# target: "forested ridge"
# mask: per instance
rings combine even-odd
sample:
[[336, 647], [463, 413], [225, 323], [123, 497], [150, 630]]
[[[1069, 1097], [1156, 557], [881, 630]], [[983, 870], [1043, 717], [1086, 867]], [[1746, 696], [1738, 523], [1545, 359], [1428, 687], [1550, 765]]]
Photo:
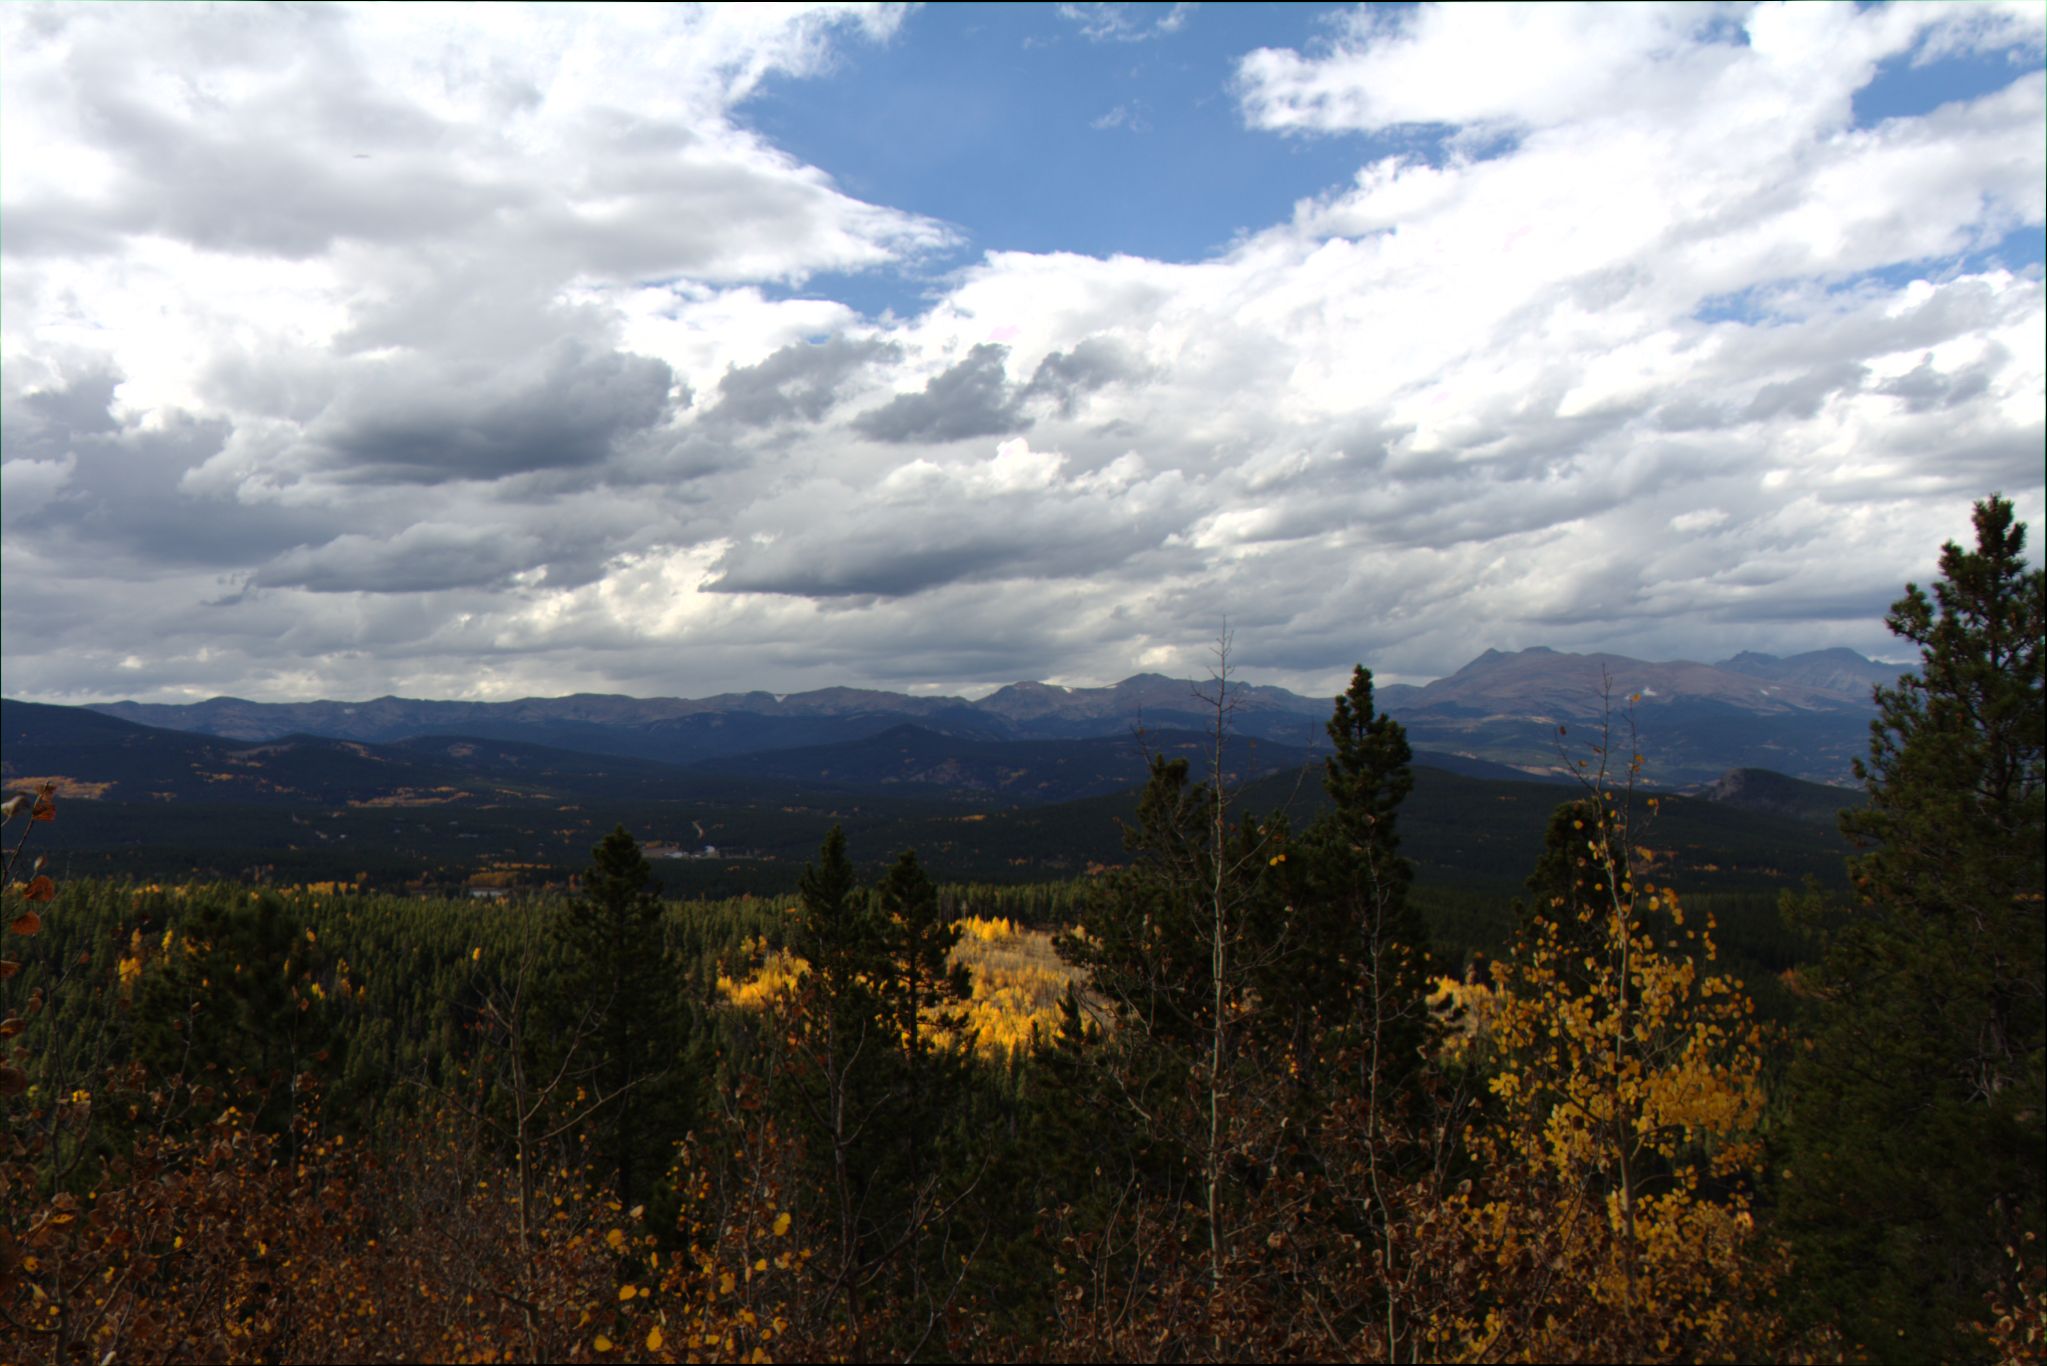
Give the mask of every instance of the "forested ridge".
[[[803, 1359], [2040, 1360], [2047, 1321], [2043, 1051], [2043, 642], [2047, 585], [2005, 500], [1978, 504], [1973, 547], [1947, 546], [1930, 592], [1911, 585], [1888, 619], [1921, 666], [1878, 695], [1847, 883], [1786, 895], [1784, 926], [1737, 898], [1692, 895], [1660, 847], [1623, 696], [1563, 790], [1518, 899], [1480, 907], [1419, 888], [1399, 836], [1414, 754], [1361, 667], [1333, 710], [1319, 803], [1262, 802], [1174, 756], [1153, 759], [1115, 864], [1057, 886], [950, 886], [945, 866], [827, 831], [791, 896], [669, 902], [626, 826], [603, 838], [573, 892], [489, 902], [392, 896], [337, 882], [293, 888], [56, 880], [36, 860], [38, 833], [91, 810], [41, 791], [8, 799], [6, 932], [0, 935], [0, 1360], [798, 1360]], [[1227, 659], [1209, 695], [1217, 750], [1230, 733]]]

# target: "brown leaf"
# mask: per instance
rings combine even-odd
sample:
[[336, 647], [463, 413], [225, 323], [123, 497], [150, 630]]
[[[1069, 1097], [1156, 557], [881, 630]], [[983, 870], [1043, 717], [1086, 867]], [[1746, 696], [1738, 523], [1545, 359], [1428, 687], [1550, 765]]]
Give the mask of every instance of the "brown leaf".
[[13, 933], [25, 936], [31, 936], [39, 932], [41, 928], [40, 918], [34, 910], [23, 910], [10, 924], [10, 928]]
[[23, 1031], [26, 1027], [26, 1021], [20, 1017], [10, 1015], [4, 1019], [0, 1019], [0, 1039], [9, 1038]]
[[10, 978], [20, 971], [21, 964], [17, 961], [0, 959], [0, 980]]
[[26, 1091], [28, 1084], [28, 1079], [25, 1073], [13, 1067], [0, 1066], [0, 1095], [16, 1095]]
[[26, 900], [33, 902], [47, 902], [54, 898], [56, 889], [54, 881], [46, 875], [39, 874], [28, 883], [23, 893]]

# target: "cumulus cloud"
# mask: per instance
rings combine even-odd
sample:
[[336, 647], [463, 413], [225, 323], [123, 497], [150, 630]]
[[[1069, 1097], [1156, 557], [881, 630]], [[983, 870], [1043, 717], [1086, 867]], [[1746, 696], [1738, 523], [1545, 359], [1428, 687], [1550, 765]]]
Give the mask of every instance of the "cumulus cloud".
[[1243, 58], [1239, 73], [1246, 113], [1253, 123], [1274, 129], [1332, 132], [1427, 124], [1476, 129], [1544, 127], [1641, 108], [1645, 96], [1661, 105], [1712, 81], [1737, 39], [1723, 12], [1711, 6], [1598, 5], [1566, 3], [1536, 6], [1478, 3], [1426, 6], [1397, 12], [1361, 6], [1345, 15], [1329, 52], [1312, 56], [1288, 49], [1260, 49]]
[[1035, 419], [1028, 409], [1039, 399], [1063, 417], [1072, 417], [1077, 404], [1086, 396], [1117, 381], [1140, 378], [1145, 366], [1113, 337], [1097, 336], [1082, 339], [1067, 351], [1051, 351], [1039, 361], [1027, 383], [1013, 384], [1008, 377], [1009, 347], [989, 342], [976, 345], [960, 360], [929, 379], [919, 391], [901, 394], [853, 419], [853, 427], [864, 435], [886, 443], [942, 443], [1028, 431]]
[[[944, 279], [922, 313], [876, 317], [791, 283], [918, 260], [958, 230], [858, 197], [746, 127], [735, 110], [772, 77], [799, 79], [918, 20], [891, 10], [3, 9], [0, 445], [8, 689], [12, 695], [517, 695], [589, 688], [664, 694], [854, 682], [972, 687], [1027, 675], [1102, 682], [1143, 667], [1195, 672], [1222, 616], [1262, 677], [1325, 691], [1359, 658], [1394, 678], [1446, 673], [1485, 647], [1542, 644], [1669, 656], [1885, 643], [1881, 610], [1993, 487], [2041, 527], [2047, 287], [2000, 244], [2047, 225], [2047, 101], [2037, 8], [1772, 6], [1348, 10], [1320, 46], [1246, 53], [1232, 87], [1246, 124], [1270, 139], [1315, 135], [1355, 149], [1355, 174], [1200, 260], [990, 251]], [[1855, 101], [1881, 71], [1961, 53], [2015, 62], [1998, 88], [1920, 113], [1858, 122]], [[1100, 9], [1073, 18], [1100, 41], [1158, 29], [1159, 15]]]
[[812, 270], [857, 268], [945, 240], [937, 224], [842, 196], [823, 173], [795, 162], [722, 116], [771, 73], [814, 70], [840, 33], [885, 37], [901, 11], [830, 6], [745, 15], [739, 10], [586, 13], [510, 10], [481, 25], [435, 9], [250, 11], [63, 6], [19, 10], [9, 18], [11, 159], [9, 255], [111, 250], [135, 235], [165, 236], [205, 250], [313, 258], [343, 243], [402, 245], [457, 240], [498, 252], [621, 277], [668, 272], [712, 279], [800, 278]]
[[405, 359], [371, 362], [306, 430], [306, 438], [320, 450], [322, 463], [350, 481], [429, 483], [590, 466], [601, 463], [624, 436], [650, 428], [667, 414], [676, 377], [660, 359], [610, 352], [595, 354], [569, 342], [512, 369], [456, 367], [455, 373], [435, 373]]
[[1006, 375], [1007, 347], [985, 342], [972, 348], [961, 360], [929, 379], [918, 392], [900, 394], [885, 404], [860, 415], [853, 422], [854, 429], [877, 440], [894, 443], [925, 442], [941, 443], [1022, 431], [1029, 426]]
[[89, 368], [50, 386], [0, 394], [0, 472], [4, 472], [8, 494], [1, 515], [13, 541], [35, 543], [37, 557], [67, 573], [87, 565], [146, 576], [159, 567], [184, 566], [230, 570], [336, 526], [333, 516], [315, 509], [277, 510], [251, 508], [226, 500], [182, 497], [180, 481], [223, 448], [233, 429], [229, 420], [174, 410], [143, 415], [120, 411], [115, 396], [121, 377], [105, 368]]
[[744, 427], [762, 427], [797, 420], [814, 423], [822, 419], [835, 402], [842, 384], [866, 365], [900, 358], [900, 348], [878, 339], [854, 339], [841, 335], [786, 345], [755, 364], [729, 368], [718, 384], [718, 402], [711, 415], [715, 420]]
[[1116, 382], [1142, 379], [1146, 373], [1143, 364], [1113, 337], [1086, 337], [1067, 351], [1051, 351], [1039, 363], [1019, 398], [1024, 402], [1041, 397], [1049, 400], [1063, 418], [1072, 416], [1078, 403], [1086, 396]]
[[818, 598], [907, 596], [942, 586], [993, 580], [1087, 579], [1159, 555], [1193, 511], [1184, 482], [1175, 471], [1154, 475], [1138, 459], [1126, 458], [1096, 472], [1068, 473], [1063, 454], [1033, 450], [1020, 437], [999, 443], [991, 458], [943, 462], [920, 458], [899, 466], [865, 491], [825, 483], [763, 505], [749, 515], [752, 531], [731, 544], [707, 588], [724, 593], [756, 592]]

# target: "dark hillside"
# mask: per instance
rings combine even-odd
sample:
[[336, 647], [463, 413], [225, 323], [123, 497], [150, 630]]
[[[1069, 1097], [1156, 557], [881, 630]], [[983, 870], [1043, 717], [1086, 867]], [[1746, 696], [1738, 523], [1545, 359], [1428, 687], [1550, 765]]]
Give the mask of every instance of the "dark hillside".
[[[1043, 804], [1125, 790], [1143, 775], [1148, 754], [1187, 759], [1193, 772], [1205, 773], [1210, 765], [1212, 740], [1191, 731], [1149, 731], [1145, 735], [1068, 740], [1004, 741], [967, 740], [902, 723], [878, 735], [852, 743], [738, 755], [700, 762], [692, 769], [806, 784], [827, 784], [864, 790], [902, 785], [919, 786], [982, 802]], [[1225, 744], [1224, 759], [1233, 781], [1300, 766], [1312, 756], [1303, 748], [1233, 737]]]
[[1862, 806], [1867, 798], [1860, 790], [1804, 782], [1766, 769], [1743, 768], [1733, 770], [1695, 794], [1703, 799], [1757, 814], [1787, 818], [1833, 827], [1844, 809]]
[[[51, 777], [64, 783], [66, 815], [40, 844], [85, 871], [138, 876], [262, 873], [281, 881], [347, 878], [368, 871], [381, 883], [460, 884], [479, 874], [531, 883], [565, 880], [601, 834], [620, 822], [657, 848], [662, 878], [674, 893], [785, 892], [827, 828], [840, 822], [863, 848], [915, 848], [950, 876], [1003, 883], [1070, 877], [1125, 860], [1120, 823], [1130, 819], [1147, 749], [1189, 759], [1196, 778], [1206, 777], [1207, 740], [1187, 732], [1073, 741], [970, 741], [907, 724], [850, 744], [738, 756], [688, 767], [466, 736], [417, 737], [383, 745], [300, 736], [253, 743], [149, 728], [78, 709], [9, 702], [0, 707], [0, 759], [8, 786]], [[1843, 792], [1753, 771], [1706, 797], [1665, 797], [1660, 815], [1637, 830], [1639, 841], [1664, 853], [1673, 883], [1695, 890], [1756, 889], [1838, 878], [1843, 847], [1830, 818]], [[1436, 761], [1472, 771], [1451, 772], [1421, 754], [1415, 789], [1399, 816], [1404, 852], [1417, 862], [1422, 885], [1512, 898], [1532, 864], [1550, 813], [1572, 790], [1454, 755]], [[1262, 775], [1241, 787], [1241, 811], [1286, 811], [1299, 828], [1323, 805], [1320, 763], [1300, 748], [1236, 738], [1226, 750], [1233, 772]]]

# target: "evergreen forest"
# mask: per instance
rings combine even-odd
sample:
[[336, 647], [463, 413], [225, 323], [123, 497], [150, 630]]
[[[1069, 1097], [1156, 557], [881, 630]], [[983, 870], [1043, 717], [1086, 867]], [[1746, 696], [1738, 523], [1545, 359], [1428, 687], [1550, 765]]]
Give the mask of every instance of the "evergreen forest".
[[1213, 765], [1155, 755], [1122, 813], [1121, 857], [1059, 884], [988, 886], [907, 849], [863, 848], [833, 825], [788, 895], [668, 900], [628, 820], [603, 837], [571, 889], [495, 900], [396, 894], [339, 882], [260, 886], [58, 877], [37, 842], [91, 808], [39, 790], [7, 798], [0, 1001], [0, 1362], [746, 1360], [2040, 1361], [2047, 1348], [2047, 925], [2043, 925], [2047, 589], [2010, 502], [1992, 495], [1929, 586], [1908, 585], [1887, 620], [1921, 665], [1878, 693], [1845, 875], [1758, 897], [1677, 884], [1619, 696], [1522, 866], [1518, 899], [1432, 894], [1401, 846], [1414, 754], [1362, 666], [1333, 705], [1316, 801], [1225, 780], [1233, 682], [1225, 658], [1211, 686]]

